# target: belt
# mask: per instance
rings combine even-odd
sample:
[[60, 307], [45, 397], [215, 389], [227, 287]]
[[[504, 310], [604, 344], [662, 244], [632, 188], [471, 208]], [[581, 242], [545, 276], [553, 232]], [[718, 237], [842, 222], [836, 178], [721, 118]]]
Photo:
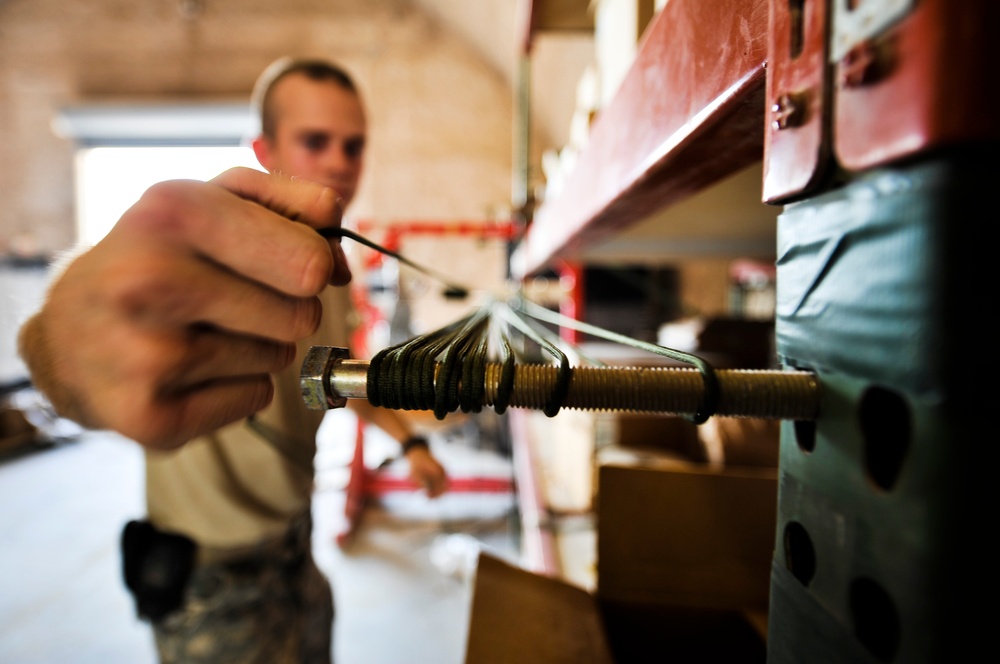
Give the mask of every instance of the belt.
[[212, 547], [198, 544], [196, 558], [198, 565], [235, 565], [279, 563], [298, 564], [310, 550], [311, 544], [312, 521], [309, 513], [293, 519], [288, 529], [281, 535], [248, 545], [235, 547]]

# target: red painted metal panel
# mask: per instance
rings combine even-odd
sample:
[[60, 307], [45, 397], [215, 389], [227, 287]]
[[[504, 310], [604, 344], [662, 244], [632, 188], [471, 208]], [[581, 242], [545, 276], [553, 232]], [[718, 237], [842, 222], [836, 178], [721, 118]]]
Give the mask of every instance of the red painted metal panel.
[[[399, 247], [398, 241], [401, 235], [435, 235], [473, 237], [480, 239], [511, 239], [519, 233], [518, 225], [511, 221], [473, 220], [453, 220], [445, 221], [423, 220], [396, 220], [385, 223], [381, 223], [369, 220], [361, 220], [357, 223], [359, 232], [366, 233], [384, 231], [389, 238], [382, 243], [389, 248], [398, 251]], [[397, 244], [390, 244], [394, 239]]]
[[511, 267], [521, 276], [539, 271], [555, 256], [571, 257], [572, 250], [593, 245], [608, 236], [763, 158], [764, 93], [768, 19], [767, 0], [670, 0], [644, 33], [635, 62], [611, 103], [598, 114], [588, 144], [558, 197], [541, 204], [522, 244], [517, 264]]
[[530, 53], [533, 43], [533, 37], [534, 17], [537, 11], [537, 8], [533, 0], [518, 0], [515, 18], [516, 32], [519, 48], [522, 53]]
[[825, 175], [829, 165], [830, 139], [828, 135], [829, 99], [828, 51], [829, 25], [827, 0], [771, 0], [767, 84], [768, 115], [765, 130], [763, 201], [771, 203], [781, 202], [811, 192]]
[[346, 547], [353, 535], [364, 508], [366, 499], [365, 481], [366, 477], [363, 452], [365, 436], [365, 422], [359, 418], [356, 427], [355, 453], [350, 464], [350, 474], [345, 493], [345, 514], [347, 521], [347, 527], [337, 534], [335, 539], [338, 545]]
[[855, 172], [937, 148], [1000, 138], [1000, 124], [996, 121], [1000, 101], [997, 72], [1000, 67], [1000, 53], [996, 46], [1000, 17], [1000, 4], [994, 0], [921, 0], [900, 22], [877, 37], [859, 44], [838, 63], [834, 126], [835, 152], [842, 166]]
[[[469, 477], [449, 477], [447, 492], [451, 494], [458, 493], [512, 493], [514, 489], [514, 481], [509, 478], [484, 476], [473, 476]], [[366, 475], [366, 494], [370, 496], [379, 496], [387, 493], [400, 492], [418, 492], [423, 491], [423, 487], [408, 477], [388, 476], [375, 471], [369, 470]]]

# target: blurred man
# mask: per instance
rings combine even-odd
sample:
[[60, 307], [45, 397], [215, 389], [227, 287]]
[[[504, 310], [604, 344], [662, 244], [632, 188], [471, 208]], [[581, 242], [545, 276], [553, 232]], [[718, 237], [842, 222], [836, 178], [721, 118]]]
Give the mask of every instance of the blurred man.
[[[354, 315], [346, 288], [323, 288], [325, 282], [343, 286], [350, 278], [342, 250], [307, 227], [338, 226], [344, 208], [354, 197], [362, 170], [367, 127], [362, 100], [348, 74], [326, 62], [281, 60], [265, 71], [256, 85], [253, 100], [261, 115], [261, 134], [252, 144], [258, 159], [271, 175], [234, 168], [208, 184], [172, 181], [151, 188], [101, 243], [72, 262], [55, 284], [41, 312], [21, 329], [21, 350], [37, 384], [61, 413], [91, 427], [114, 429], [147, 445], [147, 521], [129, 523], [123, 535], [125, 574], [141, 615], [151, 620], [162, 662], [330, 662], [333, 609], [330, 587], [311, 555], [311, 507], [315, 437], [324, 413], [305, 409], [299, 385], [299, 369], [305, 351], [314, 344], [348, 346]], [[446, 489], [446, 474], [425, 443], [396, 411], [373, 408], [364, 400], [351, 400], [352, 408], [402, 443], [412, 476], [434, 498]]]

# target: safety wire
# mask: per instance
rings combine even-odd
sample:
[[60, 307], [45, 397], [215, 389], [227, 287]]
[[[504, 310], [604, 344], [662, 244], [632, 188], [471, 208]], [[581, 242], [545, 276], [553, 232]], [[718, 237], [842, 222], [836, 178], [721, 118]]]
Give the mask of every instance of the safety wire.
[[454, 298], [463, 298], [468, 296], [469, 289], [450, 282], [448, 278], [425, 266], [420, 265], [414, 262], [398, 253], [380, 245], [352, 231], [339, 227], [325, 227], [316, 230], [321, 236], [328, 239], [346, 237], [386, 255], [390, 256], [428, 276], [436, 279], [446, 286], [445, 297]]
[[554, 417], [559, 411], [568, 391], [572, 372], [567, 355], [555, 345], [538, 332], [525, 320], [516, 314], [515, 310], [506, 306], [497, 310], [506, 320], [551, 355], [558, 361], [559, 367], [556, 380], [543, 411], [548, 417]]
[[[367, 378], [367, 396], [372, 405], [402, 410], [432, 410], [437, 419], [443, 419], [450, 411], [478, 412], [482, 409], [487, 364], [498, 357], [502, 367], [493, 409], [502, 414], [509, 405], [516, 371], [515, 354], [503, 324], [515, 328], [553, 357], [558, 367], [557, 377], [543, 411], [550, 418], [558, 413], [568, 393], [573, 371], [567, 355], [551, 338], [552, 334], [536, 321], [544, 321], [620, 344], [646, 351], [693, 366], [702, 374], [704, 389], [702, 401], [695, 413], [686, 419], [700, 425], [715, 413], [720, 395], [720, 386], [714, 368], [702, 358], [692, 354], [639, 340], [589, 324], [550, 310], [518, 295], [504, 303], [491, 299], [474, 312], [449, 325], [379, 351], [370, 362]], [[319, 229], [324, 237], [347, 237], [398, 260], [446, 285], [445, 297], [467, 297], [469, 290], [414, 262], [351, 231], [339, 228]]]
[[720, 396], [720, 388], [717, 374], [711, 364], [699, 356], [636, 339], [595, 326], [552, 311], [521, 297], [516, 297], [511, 308], [525, 315], [579, 331], [620, 344], [643, 350], [684, 363], [691, 365], [701, 372], [704, 384], [704, 394], [700, 406], [695, 414], [687, 419], [697, 424], [703, 423], [715, 413]]

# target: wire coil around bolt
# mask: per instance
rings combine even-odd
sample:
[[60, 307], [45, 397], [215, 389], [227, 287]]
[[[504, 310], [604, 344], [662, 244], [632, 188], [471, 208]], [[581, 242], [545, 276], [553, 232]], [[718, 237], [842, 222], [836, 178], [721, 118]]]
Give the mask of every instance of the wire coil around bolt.
[[[720, 384], [714, 367], [698, 356], [639, 340], [570, 318], [547, 309], [518, 296], [509, 304], [492, 301], [466, 317], [442, 328], [379, 351], [371, 361], [367, 379], [368, 400], [374, 405], [406, 410], [433, 410], [436, 419], [443, 419], [450, 411], [479, 412], [482, 408], [487, 363], [499, 355], [503, 368], [494, 405], [496, 413], [503, 413], [509, 406], [516, 368], [515, 356], [504, 330], [499, 327], [500, 319], [517, 329], [554, 357], [558, 365], [558, 373], [543, 411], [549, 417], [555, 416], [562, 407], [569, 389], [573, 371], [567, 355], [546, 337], [544, 329], [532, 325], [530, 319], [550, 322], [617, 343], [643, 350], [694, 366], [702, 375], [704, 391], [700, 405], [694, 414], [685, 417], [697, 425], [703, 423], [716, 412], [720, 397]], [[446, 284], [448, 296], [466, 296], [470, 289], [450, 283], [447, 279], [368, 239], [342, 228], [324, 228], [317, 231], [324, 237], [347, 237], [394, 258]]]
[[505, 326], [515, 328], [554, 357], [557, 372], [542, 411], [549, 417], [555, 416], [564, 405], [573, 375], [568, 356], [537, 327], [533, 326], [530, 318], [556, 322], [599, 337], [622, 343], [692, 365], [700, 371], [704, 387], [703, 397], [695, 413], [684, 417], [697, 424], [703, 423], [716, 412], [720, 396], [719, 379], [713, 367], [700, 357], [634, 339], [558, 315], [532, 303], [522, 300], [513, 306], [506, 303], [492, 302], [450, 325], [379, 351], [370, 362], [367, 378], [367, 395], [373, 405], [405, 410], [433, 410], [435, 417], [442, 420], [450, 412], [479, 412], [483, 406], [488, 364], [502, 364], [501, 374], [493, 403], [495, 412], [503, 413], [510, 404], [516, 370], [515, 355]]

